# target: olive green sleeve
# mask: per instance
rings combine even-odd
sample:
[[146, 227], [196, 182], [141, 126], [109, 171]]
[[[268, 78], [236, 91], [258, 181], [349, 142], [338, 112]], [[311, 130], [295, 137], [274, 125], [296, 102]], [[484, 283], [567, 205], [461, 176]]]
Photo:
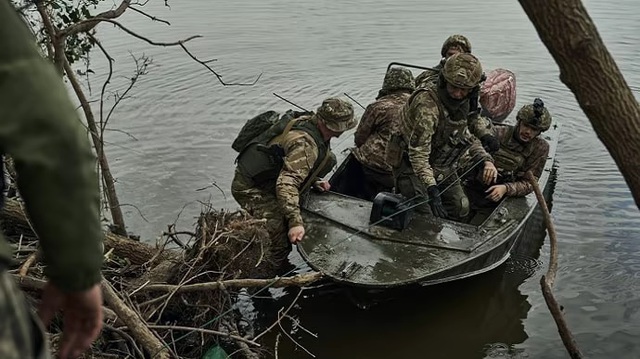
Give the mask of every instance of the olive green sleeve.
[[102, 233], [99, 215], [99, 190], [94, 157], [91, 151], [86, 133], [71, 102], [61, 79], [50, 64], [40, 56], [31, 34], [18, 17], [7, 0], [0, 2], [0, 99], [0, 144], [2, 152], [13, 157], [18, 175], [18, 185], [26, 210], [39, 237], [46, 267], [45, 273], [54, 284], [64, 291], [76, 291], [86, 289], [100, 281], [102, 260]]

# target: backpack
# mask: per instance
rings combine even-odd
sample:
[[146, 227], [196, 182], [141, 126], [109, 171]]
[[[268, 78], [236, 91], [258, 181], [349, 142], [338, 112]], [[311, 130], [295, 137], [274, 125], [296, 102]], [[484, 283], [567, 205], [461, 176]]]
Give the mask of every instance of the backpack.
[[267, 131], [279, 118], [279, 113], [270, 110], [262, 113], [248, 120], [243, 126], [234, 140], [231, 146], [235, 151], [240, 153], [250, 142], [261, 134]]

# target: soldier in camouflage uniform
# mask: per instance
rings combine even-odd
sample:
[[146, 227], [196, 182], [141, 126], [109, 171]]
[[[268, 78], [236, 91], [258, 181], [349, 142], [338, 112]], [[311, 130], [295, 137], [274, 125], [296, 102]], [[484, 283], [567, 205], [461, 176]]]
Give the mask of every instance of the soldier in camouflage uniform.
[[396, 188], [404, 197], [421, 200], [425, 197], [429, 197], [429, 206], [421, 206], [419, 210], [426, 212], [430, 209], [435, 216], [463, 220], [469, 214], [469, 202], [458, 179], [456, 171], [461, 157], [468, 149], [475, 160], [490, 163], [493, 159], [483, 148], [480, 142], [469, 131], [469, 96], [472, 90], [478, 86], [482, 75], [482, 68], [478, 59], [470, 54], [464, 53], [451, 56], [444, 65], [437, 87], [423, 88], [415, 91], [403, 108], [399, 129], [399, 136], [395, 136], [389, 149], [402, 148], [402, 151], [390, 150], [388, 160], [394, 165], [394, 175], [396, 179]]
[[499, 201], [506, 196], [525, 196], [534, 190], [523, 174], [530, 170], [536, 179], [541, 176], [549, 151], [549, 145], [546, 140], [540, 138], [540, 134], [549, 129], [552, 119], [550, 114], [541, 99], [536, 98], [533, 103], [524, 106], [517, 112], [517, 122], [515, 126], [510, 125], [496, 126], [494, 130], [501, 143], [499, 151], [493, 155], [494, 164], [486, 166], [468, 185], [468, 192], [473, 204], [481, 207]]
[[[463, 53], [471, 53], [472, 49], [470, 42], [466, 37], [462, 35], [455, 34], [448, 37], [443, 44], [441, 50], [442, 59], [439, 64], [432, 68], [434, 70], [426, 70], [417, 76], [415, 80], [415, 88], [437, 87], [439, 80], [441, 71], [447, 59], [456, 54]], [[481, 140], [482, 146], [492, 154], [499, 149], [499, 144], [492, 132], [491, 128], [492, 124], [490, 120], [484, 117], [480, 116], [479, 97], [480, 86], [476, 86], [471, 92], [469, 98], [470, 123], [473, 122], [470, 129], [475, 136]]]
[[363, 192], [366, 198], [371, 200], [380, 192], [392, 192], [394, 181], [391, 166], [386, 162], [385, 150], [389, 142], [391, 133], [396, 132], [402, 107], [410, 96], [414, 89], [412, 72], [404, 68], [392, 68], [386, 73], [383, 83], [375, 102], [368, 105], [358, 125], [355, 135], [356, 148], [353, 152], [354, 157], [361, 165], [364, 176]]
[[[299, 242], [304, 238], [305, 231], [299, 205], [301, 193], [312, 185], [322, 191], [330, 190], [329, 182], [317, 180], [331, 169], [336, 163], [324, 160], [332, 157], [329, 142], [331, 138], [338, 137], [344, 132], [356, 126], [352, 104], [337, 98], [327, 98], [318, 108], [315, 114], [300, 117], [290, 131], [278, 139], [269, 140], [270, 145], [277, 141], [281, 151], [280, 158], [262, 163], [256, 163], [251, 160], [258, 157], [259, 146], [251, 145], [238, 156], [238, 163], [232, 185], [232, 194], [241, 207], [257, 218], [265, 218], [271, 236], [270, 253], [272, 269], [276, 270], [285, 264], [292, 245]], [[249, 176], [248, 173], [274, 173], [274, 176]]]
[[415, 87], [420, 88], [437, 85], [439, 73], [443, 66], [445, 61], [451, 56], [457, 53], [471, 53], [472, 48], [469, 40], [463, 35], [454, 34], [448, 37], [443, 44], [441, 50], [441, 54], [442, 58], [440, 62], [430, 70], [425, 70], [415, 78]]
[[[103, 234], [101, 229], [98, 180], [95, 170], [95, 158], [91, 152], [86, 132], [79, 121], [76, 111], [58, 74], [50, 62], [42, 58], [36, 40], [18, 16], [9, 1], [0, 1], [0, 113], [0, 149], [14, 160], [17, 175], [17, 184], [27, 212], [39, 239], [48, 280], [42, 292], [38, 313], [42, 322], [47, 326], [58, 310], [62, 309], [63, 334], [58, 353], [61, 358], [78, 357], [99, 334], [102, 323], [101, 275]], [[12, 264], [12, 249], [0, 234], [0, 359], [50, 358], [41, 322], [31, 313], [31, 309], [8, 271]]]

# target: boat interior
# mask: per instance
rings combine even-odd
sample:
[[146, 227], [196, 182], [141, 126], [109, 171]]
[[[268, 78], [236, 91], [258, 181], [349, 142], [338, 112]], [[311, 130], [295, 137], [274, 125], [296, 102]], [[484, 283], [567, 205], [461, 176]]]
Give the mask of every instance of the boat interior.
[[[365, 175], [359, 162], [352, 155], [348, 155], [339, 167], [330, 178], [331, 189], [332, 191], [346, 196], [353, 197], [369, 201], [363, 190], [364, 186]], [[481, 226], [492, 214], [504, 199], [499, 202], [491, 203], [471, 203], [471, 214], [463, 221], [455, 221], [457, 222], [474, 226]], [[468, 192], [468, 187], [464, 185], [470, 175], [467, 174], [460, 179], [463, 183], [463, 188]], [[470, 200], [474, 196], [469, 196]]]

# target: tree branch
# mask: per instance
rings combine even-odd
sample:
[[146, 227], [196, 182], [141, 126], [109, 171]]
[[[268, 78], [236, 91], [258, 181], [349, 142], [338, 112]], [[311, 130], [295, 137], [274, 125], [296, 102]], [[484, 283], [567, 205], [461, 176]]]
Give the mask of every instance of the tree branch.
[[547, 274], [542, 276], [540, 281], [541, 287], [545, 301], [555, 322], [564, 345], [572, 359], [581, 359], [582, 355], [572, 334], [564, 318], [561, 308], [555, 298], [551, 289], [554, 283], [557, 269], [557, 241], [555, 228], [551, 219], [550, 214], [543, 195], [536, 179], [533, 175], [531, 171], [527, 171], [525, 176], [533, 188], [536, 197], [543, 214], [544, 220], [550, 239], [550, 259]]
[[171, 25], [168, 21], [161, 19], [160, 19], [145, 12], [130, 5], [133, 5], [131, 4], [130, 3], [129, 8], [131, 10], [139, 13], [146, 17], [150, 18], [153, 21], [157, 21], [163, 23], [164, 23], [170, 26]]
[[117, 8], [109, 11], [103, 12], [90, 19], [83, 20], [71, 25], [64, 29], [59, 32], [59, 35], [64, 38], [64, 37], [79, 33], [80, 32], [87, 32], [93, 29], [98, 24], [106, 19], [112, 19], [117, 18], [122, 15], [129, 6], [131, 2], [130, 0], [123, 0]]
[[186, 285], [176, 285], [152, 284], [139, 289], [138, 293], [150, 292], [154, 291], [179, 293], [184, 292], [209, 291], [216, 290], [223, 286], [228, 288], [233, 287], [260, 287], [269, 286], [275, 288], [279, 287], [294, 286], [302, 287], [322, 279], [322, 274], [317, 272], [301, 274], [290, 277], [283, 277], [272, 279], [235, 279], [216, 282], [210, 282]]

